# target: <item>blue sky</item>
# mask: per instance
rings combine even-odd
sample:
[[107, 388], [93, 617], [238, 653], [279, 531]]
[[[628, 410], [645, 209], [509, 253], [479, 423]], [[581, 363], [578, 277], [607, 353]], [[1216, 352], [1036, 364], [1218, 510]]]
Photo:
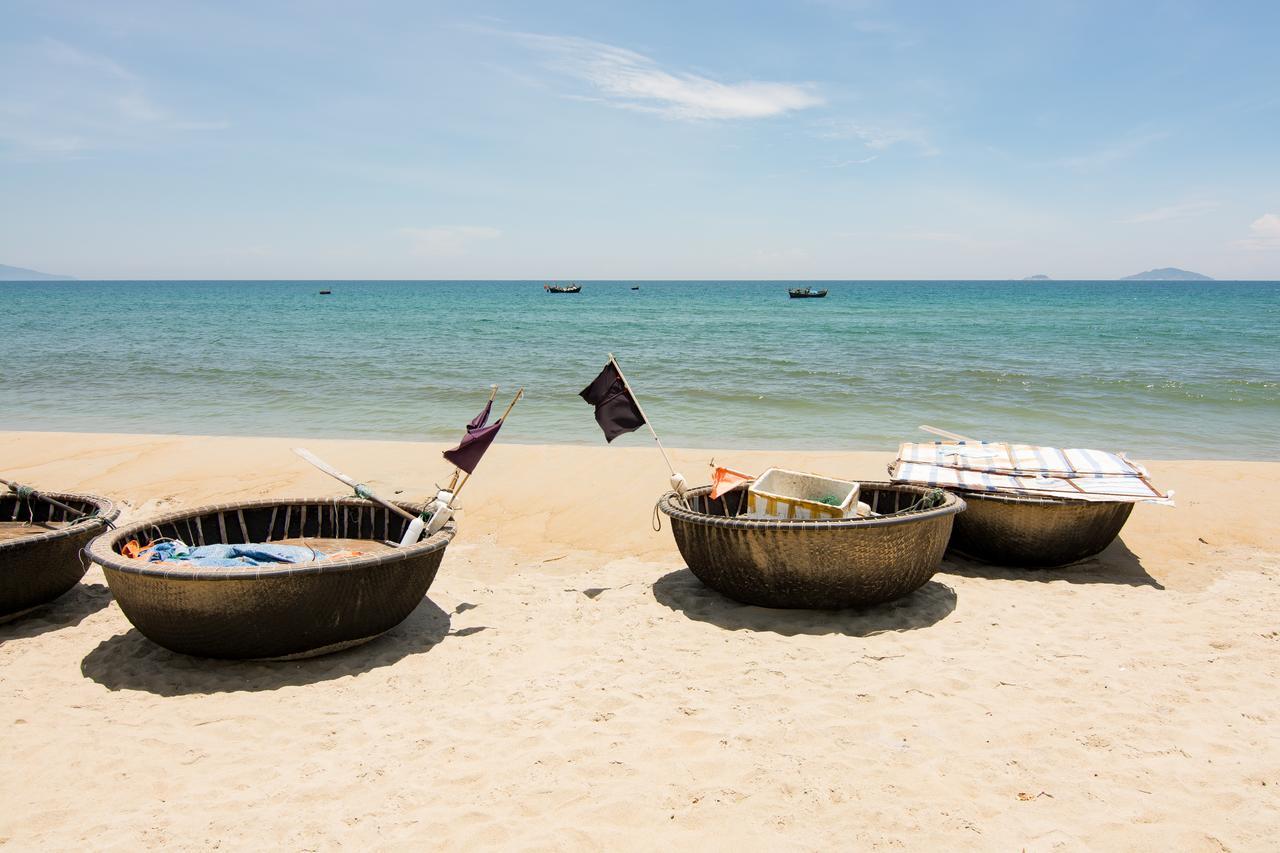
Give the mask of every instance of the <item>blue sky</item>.
[[1179, 266], [1222, 278], [1280, 278], [1280, 3], [903, 2], [686, 3], [86, 2], [0, 0], [0, 262], [87, 278], [1013, 278], [1041, 272], [1057, 278], [1111, 278], [1161, 266]]

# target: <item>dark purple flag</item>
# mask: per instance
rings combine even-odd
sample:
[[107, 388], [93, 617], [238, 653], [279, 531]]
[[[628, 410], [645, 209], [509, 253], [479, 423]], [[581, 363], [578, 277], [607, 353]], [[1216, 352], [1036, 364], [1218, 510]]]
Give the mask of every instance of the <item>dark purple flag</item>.
[[491, 398], [480, 414], [479, 414], [467, 424], [466, 429], [468, 433], [473, 432], [485, 426], [487, 423], [491, 413], [493, 402]]
[[472, 429], [468, 425], [468, 430], [457, 447], [443, 452], [444, 458], [457, 467], [471, 474], [495, 438], [504, 421], [500, 420], [492, 424]]
[[645, 420], [615, 365], [611, 361], [593, 381], [579, 394], [585, 401], [595, 407], [595, 417], [608, 442], [612, 442], [618, 436], [635, 430], [645, 424]]

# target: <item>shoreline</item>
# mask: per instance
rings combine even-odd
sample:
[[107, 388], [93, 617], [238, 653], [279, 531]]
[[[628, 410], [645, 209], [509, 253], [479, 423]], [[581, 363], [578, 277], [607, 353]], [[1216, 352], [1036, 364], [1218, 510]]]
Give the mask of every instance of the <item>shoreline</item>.
[[[60, 436], [98, 438], [199, 440], [207, 439], [230, 440], [304, 442], [365, 443], [416, 445], [438, 452], [456, 445], [458, 436], [438, 438], [319, 434], [315, 435], [251, 434], [201, 432], [140, 432], [132, 430], [110, 430], [16, 429], [0, 427], [0, 441], [7, 436]], [[926, 441], [934, 438], [927, 433], [907, 431], [896, 441], [878, 446], [840, 447], [829, 446], [791, 447], [733, 446], [732, 441], [710, 446], [663, 444], [667, 449], [687, 454], [776, 454], [781, 455], [888, 454], [890, 462], [901, 443], [909, 440]], [[525, 440], [503, 436], [495, 446], [530, 448], [609, 449], [616, 452], [647, 452], [652, 450], [651, 438], [643, 431], [645, 443], [639, 446], [609, 445], [597, 436], [586, 440], [553, 442]], [[1127, 455], [1142, 464], [1167, 462], [1212, 464], [1223, 463], [1280, 464], [1280, 458], [1245, 459], [1231, 456], [1183, 455], [1169, 456], [1134, 452], [1121, 447], [1108, 446], [1103, 448]]]
[[[332, 496], [344, 488], [296, 457], [290, 448], [303, 445], [384, 495], [425, 500], [453, 471], [439, 455], [450, 443], [387, 440], [81, 433], [2, 432], [0, 469], [12, 478], [48, 489], [97, 492], [124, 502], [124, 520], [167, 509], [266, 496]], [[522, 565], [565, 551], [607, 557], [670, 558], [677, 555], [669, 531], [651, 529], [653, 503], [669, 489], [667, 470], [656, 448], [567, 445], [525, 445], [497, 442], [486, 455], [460, 504], [458, 545], [486, 542], [504, 549]], [[1121, 537], [1129, 549], [1170, 573], [1193, 567], [1207, 543], [1267, 549], [1274, 544], [1268, 506], [1280, 511], [1280, 502], [1262, 492], [1280, 478], [1280, 462], [1201, 460], [1139, 460], [1149, 468], [1154, 482], [1175, 494], [1175, 508], [1139, 504]], [[710, 460], [753, 473], [774, 465], [868, 481], [883, 481], [897, 451], [751, 451], [667, 448], [674, 462], [692, 485], [708, 481]], [[1254, 489], [1262, 501], [1240, 497]]]

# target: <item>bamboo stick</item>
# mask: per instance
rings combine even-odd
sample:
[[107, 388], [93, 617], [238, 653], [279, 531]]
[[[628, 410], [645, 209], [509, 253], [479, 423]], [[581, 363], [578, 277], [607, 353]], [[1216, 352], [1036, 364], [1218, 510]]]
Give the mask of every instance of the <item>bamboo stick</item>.
[[358, 494], [366, 497], [373, 502], [401, 516], [410, 521], [415, 521], [417, 517], [389, 501], [375, 494], [365, 485], [358, 482], [329, 465], [304, 448], [293, 448], [294, 453], [322, 471], [356, 490]]
[[[46, 495], [34, 489], [30, 489], [28, 493], [29, 497], [36, 498], [72, 514], [76, 517], [83, 517], [89, 514], [76, 509], [64, 503]], [[16, 494], [21, 494], [21, 489], [24, 488], [20, 484], [0, 478], [0, 483], [8, 487], [10, 491]]]
[[[459, 478], [461, 471], [455, 467], [446, 490], [452, 493], [458, 485]], [[488, 404], [492, 403], [496, 397], [499, 387], [497, 384], [491, 384], [490, 391], [490, 395], [488, 399]]]
[[[510, 413], [518, 401], [522, 398], [524, 391], [522, 386], [517, 392], [499, 420], [504, 423], [506, 418]], [[454, 501], [470, 479], [470, 475], [469, 471], [458, 486], [456, 491], [452, 491], [451, 497], [446, 507], [451, 509]]]
[[920, 425], [919, 429], [932, 434], [958, 441], [969, 442], [979, 441], [979, 440], [967, 437], [951, 432], [927, 425]]
[[609, 358], [630, 394], [631, 398], [654, 439], [656, 444], [668, 466], [672, 476], [678, 476], [672, 463], [648, 417], [641, 407], [635, 394], [622, 371], [613, 353], [609, 353]]

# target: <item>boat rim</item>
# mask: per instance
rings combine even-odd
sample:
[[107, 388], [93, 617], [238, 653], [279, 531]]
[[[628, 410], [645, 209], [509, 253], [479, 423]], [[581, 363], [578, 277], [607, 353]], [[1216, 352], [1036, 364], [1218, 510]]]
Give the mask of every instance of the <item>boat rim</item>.
[[[104, 529], [119, 516], [120, 510], [111, 499], [101, 496], [87, 493], [59, 492], [40, 490], [40, 493], [64, 502], [71, 500], [89, 503], [97, 509], [97, 514], [92, 520], [75, 524], [68, 523], [66, 526], [5, 541], [0, 543], [0, 554], [39, 543], [44, 543], [81, 534], [99, 525]], [[12, 491], [5, 494], [17, 494]], [[10, 519], [17, 522], [22, 519]]]
[[[945, 496], [943, 505], [921, 510], [907, 510], [875, 518], [777, 519], [752, 519], [737, 517], [717, 516], [692, 510], [680, 505], [676, 492], [668, 491], [659, 498], [658, 509], [673, 519], [715, 527], [750, 530], [777, 529], [814, 531], [860, 529], [884, 527], [950, 515], [964, 511], [966, 505], [963, 497], [956, 493], [939, 489]], [[932, 490], [928, 487], [878, 481], [860, 481], [860, 486], [915, 492], [922, 494]], [[709, 493], [712, 488], [710, 484], [688, 489], [686, 494], [701, 492]]]
[[[236, 581], [295, 575], [330, 574], [365, 570], [374, 566], [404, 562], [445, 548], [457, 533], [456, 521], [452, 518], [437, 533], [410, 546], [378, 553], [339, 559], [329, 559], [262, 566], [189, 568], [180, 563], [150, 563], [126, 557], [115, 550], [114, 545], [150, 528], [198, 516], [237, 510], [271, 508], [286, 506], [311, 505], [377, 507], [374, 503], [353, 497], [338, 497], [260, 499], [187, 508], [140, 520], [100, 535], [86, 547], [85, 553], [95, 563], [106, 569], [122, 573], [176, 580], [203, 580]], [[396, 505], [415, 514], [422, 512], [426, 505], [396, 501]], [[355, 536], [357, 540], [382, 541]]]

